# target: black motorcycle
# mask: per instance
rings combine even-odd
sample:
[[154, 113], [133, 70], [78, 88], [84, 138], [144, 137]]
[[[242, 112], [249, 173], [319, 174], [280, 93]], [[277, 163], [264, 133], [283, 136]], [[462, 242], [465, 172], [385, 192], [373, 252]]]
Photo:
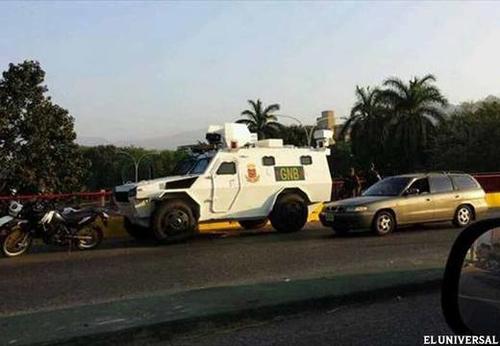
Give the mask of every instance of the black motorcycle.
[[70, 249], [75, 247], [81, 250], [95, 249], [101, 242], [103, 238], [103, 230], [96, 224], [99, 217], [103, 224], [107, 225], [109, 217], [104, 209], [94, 208], [75, 209], [71, 208], [57, 209], [53, 203], [45, 202], [28, 202], [23, 204], [12, 201], [9, 209], [10, 219], [4, 227], [0, 226], [0, 241], [2, 253], [9, 258], [21, 255], [28, 251], [34, 238], [40, 238], [48, 245], [66, 246]]

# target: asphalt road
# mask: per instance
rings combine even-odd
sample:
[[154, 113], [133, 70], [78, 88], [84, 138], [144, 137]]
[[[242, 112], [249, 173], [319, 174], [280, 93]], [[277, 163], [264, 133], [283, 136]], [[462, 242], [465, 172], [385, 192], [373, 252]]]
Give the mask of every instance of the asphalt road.
[[0, 291], [2, 295], [0, 302], [0, 315], [89, 304], [197, 288], [311, 278], [330, 277], [343, 274], [353, 274], [443, 267], [452, 242], [460, 231], [447, 224], [409, 228], [384, 237], [375, 237], [368, 233], [353, 234], [345, 237], [339, 237], [317, 223], [312, 223], [304, 230], [294, 234], [280, 234], [268, 231], [227, 236], [213, 235], [202, 236], [187, 243], [164, 246], [149, 244], [139, 244], [131, 240], [109, 240], [104, 242], [101, 248], [86, 252], [69, 252], [59, 249], [46, 251], [44, 246], [27, 256], [10, 259], [0, 259]]
[[271, 320], [263, 321], [248, 320], [229, 325], [223, 328], [199, 330], [191, 334], [179, 335], [170, 340], [168, 345], [175, 346], [215, 345], [219, 346], [232, 345], [362, 345], [422, 345], [424, 341], [424, 335], [432, 335], [436, 340], [438, 335], [449, 335], [453, 334], [444, 321], [440, 306], [439, 292], [435, 291], [421, 295], [405, 297], [394, 297], [393, 299], [360, 304], [347, 305], [288, 316], [278, 316]]

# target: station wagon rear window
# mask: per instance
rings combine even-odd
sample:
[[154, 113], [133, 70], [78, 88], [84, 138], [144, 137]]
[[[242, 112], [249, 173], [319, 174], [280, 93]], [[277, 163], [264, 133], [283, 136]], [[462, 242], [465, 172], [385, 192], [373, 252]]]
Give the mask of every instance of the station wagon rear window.
[[474, 179], [469, 176], [465, 175], [453, 175], [452, 178], [453, 183], [458, 190], [467, 190], [476, 189], [480, 186], [474, 181]]

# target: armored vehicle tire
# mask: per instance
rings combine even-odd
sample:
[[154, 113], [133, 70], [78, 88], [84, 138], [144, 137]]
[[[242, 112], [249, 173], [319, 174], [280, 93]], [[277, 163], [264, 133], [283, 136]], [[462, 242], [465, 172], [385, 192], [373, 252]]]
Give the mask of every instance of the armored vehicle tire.
[[286, 233], [295, 232], [301, 230], [307, 222], [308, 214], [308, 207], [304, 199], [300, 195], [294, 194], [288, 194], [281, 197], [276, 201], [269, 218], [274, 229], [275, 229], [279, 232]]
[[395, 218], [392, 212], [385, 210], [380, 211], [374, 216], [372, 224], [372, 230], [376, 235], [383, 236], [388, 234], [392, 232], [396, 227], [396, 223]]
[[158, 241], [167, 243], [181, 241], [189, 238], [194, 235], [196, 228], [196, 221], [193, 215], [193, 211], [188, 204], [181, 200], [172, 200], [164, 202], [157, 207], [152, 218], [152, 227], [154, 236]]
[[137, 240], [147, 240], [153, 238], [152, 231], [148, 228], [133, 224], [129, 219], [125, 217], [124, 220], [123, 224], [126, 231], [130, 236]]
[[238, 221], [238, 222], [242, 228], [250, 230], [251, 229], [258, 229], [263, 227], [267, 224], [268, 220], [266, 217], [265, 219], [251, 220], [246, 220]]

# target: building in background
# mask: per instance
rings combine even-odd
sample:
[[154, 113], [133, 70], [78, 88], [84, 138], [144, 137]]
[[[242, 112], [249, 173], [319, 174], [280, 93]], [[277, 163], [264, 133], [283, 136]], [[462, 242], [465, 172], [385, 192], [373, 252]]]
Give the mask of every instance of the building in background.
[[[321, 146], [327, 146], [334, 145], [335, 141], [335, 122], [334, 111], [330, 110], [326, 110], [321, 113], [321, 116], [316, 119], [316, 123], [314, 137], [316, 140], [318, 136], [324, 139], [320, 141]], [[327, 136], [330, 139], [326, 139]]]
[[321, 117], [316, 118], [316, 124], [317, 124], [316, 128], [319, 129], [330, 130], [334, 131], [335, 129], [335, 120], [334, 111], [332, 110], [326, 110], [321, 113]]
[[334, 135], [334, 141], [349, 141], [350, 137], [348, 133], [343, 138], [339, 138], [344, 124], [336, 124], [335, 118], [335, 114], [333, 110], [326, 110], [321, 113], [321, 116], [316, 119], [316, 129], [332, 130]]

